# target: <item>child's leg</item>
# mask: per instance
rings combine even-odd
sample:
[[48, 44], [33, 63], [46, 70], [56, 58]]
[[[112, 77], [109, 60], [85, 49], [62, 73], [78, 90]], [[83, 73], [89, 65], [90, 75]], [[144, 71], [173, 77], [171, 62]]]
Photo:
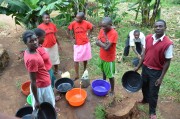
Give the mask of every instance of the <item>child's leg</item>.
[[103, 73], [103, 80], [106, 80], [106, 76], [104, 72]]
[[55, 78], [54, 73], [52, 69], [51, 69], [48, 71], [50, 75], [51, 83], [52, 88], [54, 88], [54, 83], [56, 79], [56, 76]]
[[84, 63], [84, 72], [86, 70], [87, 66], [87, 61], [82, 62]]
[[58, 72], [58, 65], [54, 65], [54, 70], [55, 68], [54, 74], [57, 74]]
[[48, 102], [55, 108], [56, 112], [59, 112], [61, 110], [59, 108], [55, 106], [55, 96], [53, 91], [51, 87], [52, 86], [48, 86], [48, 87], [42, 89], [43, 99], [44, 97], [43, 101], [44, 99], [44, 102]]
[[76, 76], [75, 74], [75, 79], [73, 80], [79, 79], [79, 62], [75, 62], [74, 64], [75, 70]]
[[114, 86], [115, 84], [114, 77], [110, 78], [109, 77], [111, 88], [111, 92], [110, 93], [114, 94]]

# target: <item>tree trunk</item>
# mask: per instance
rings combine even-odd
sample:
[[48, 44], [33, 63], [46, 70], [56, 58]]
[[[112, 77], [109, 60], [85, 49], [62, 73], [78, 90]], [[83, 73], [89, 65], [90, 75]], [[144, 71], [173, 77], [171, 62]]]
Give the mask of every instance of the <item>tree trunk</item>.
[[150, 11], [149, 6], [147, 2], [143, 1], [141, 5], [142, 21], [142, 25], [145, 26], [149, 26], [149, 13]]
[[137, 20], [138, 15], [140, 7], [141, 7], [141, 4], [139, 4], [138, 9], [136, 13], [135, 20]]
[[160, 0], [156, 0], [155, 3], [152, 16], [150, 19], [150, 26], [152, 27], [154, 24], [157, 14], [160, 3]]

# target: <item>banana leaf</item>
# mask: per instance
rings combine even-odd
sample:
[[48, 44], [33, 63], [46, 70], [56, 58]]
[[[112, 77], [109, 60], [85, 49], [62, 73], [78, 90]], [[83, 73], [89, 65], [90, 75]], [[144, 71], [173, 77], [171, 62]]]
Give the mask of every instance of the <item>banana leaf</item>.
[[40, 1], [38, 0], [23, 0], [24, 3], [31, 9], [35, 9], [39, 6], [36, 4]]

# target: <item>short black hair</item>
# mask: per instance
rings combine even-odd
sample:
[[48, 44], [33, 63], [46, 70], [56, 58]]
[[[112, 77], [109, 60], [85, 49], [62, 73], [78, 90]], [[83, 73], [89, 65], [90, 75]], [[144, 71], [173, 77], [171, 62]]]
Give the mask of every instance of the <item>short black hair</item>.
[[51, 15], [47, 12], [45, 12], [40, 16], [44, 17], [46, 15], [50, 16]]
[[26, 44], [29, 37], [33, 36], [35, 34], [32, 30], [28, 30], [24, 32], [22, 36], [24, 44], [25, 43]]
[[35, 28], [37, 29], [34, 29], [34, 33], [35, 33], [37, 37], [42, 37], [45, 33], [45, 31], [39, 28]]
[[85, 16], [84, 12], [79, 12], [78, 11], [77, 16], [80, 16], [82, 18], [86, 17]]
[[165, 20], [160, 19], [155, 22], [163, 22], [166, 28], [166, 24]]
[[102, 22], [107, 23], [107, 24], [112, 26], [112, 19], [109, 17], [104, 17], [102, 21]]
[[134, 29], [134, 34], [137, 33], [141, 34], [140, 33], [140, 31], [136, 29], [135, 31]]

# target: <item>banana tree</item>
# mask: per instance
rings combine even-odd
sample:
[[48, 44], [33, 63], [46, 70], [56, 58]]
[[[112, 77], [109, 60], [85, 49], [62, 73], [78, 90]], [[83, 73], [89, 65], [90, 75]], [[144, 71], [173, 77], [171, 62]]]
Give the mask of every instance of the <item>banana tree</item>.
[[59, 15], [55, 18], [53, 19], [57, 24], [61, 26], [63, 25], [67, 25], [72, 19], [76, 14], [76, 13], [80, 11], [84, 11], [85, 12], [87, 0], [0, 0], [0, 14], [13, 15], [11, 16], [15, 19], [15, 23], [20, 25], [24, 25], [27, 29], [31, 29], [36, 28], [39, 23], [43, 21], [41, 21], [41, 16], [43, 12], [47, 12], [50, 13], [54, 10], [59, 11]]
[[[141, 22], [143, 26], [153, 26], [154, 23], [156, 18], [160, 18], [161, 7], [160, 4], [160, 0], [138, 0], [137, 2], [129, 6], [129, 10], [134, 10], [136, 13], [135, 20], [137, 20], [138, 14], [141, 13], [142, 22], [141, 20]], [[153, 12], [151, 16], [150, 14], [151, 10]]]
[[[41, 14], [46, 11], [52, 12], [52, 10], [56, 9], [55, 4], [60, 4], [58, 3], [63, 2], [60, 0], [0, 0], [0, 14], [13, 15], [11, 16], [15, 19], [15, 23], [19, 25], [23, 25], [28, 29], [32, 29], [37, 27], [37, 26], [41, 21]], [[46, 9], [42, 9], [45, 7], [46, 5]], [[52, 4], [53, 2], [54, 4]]]

